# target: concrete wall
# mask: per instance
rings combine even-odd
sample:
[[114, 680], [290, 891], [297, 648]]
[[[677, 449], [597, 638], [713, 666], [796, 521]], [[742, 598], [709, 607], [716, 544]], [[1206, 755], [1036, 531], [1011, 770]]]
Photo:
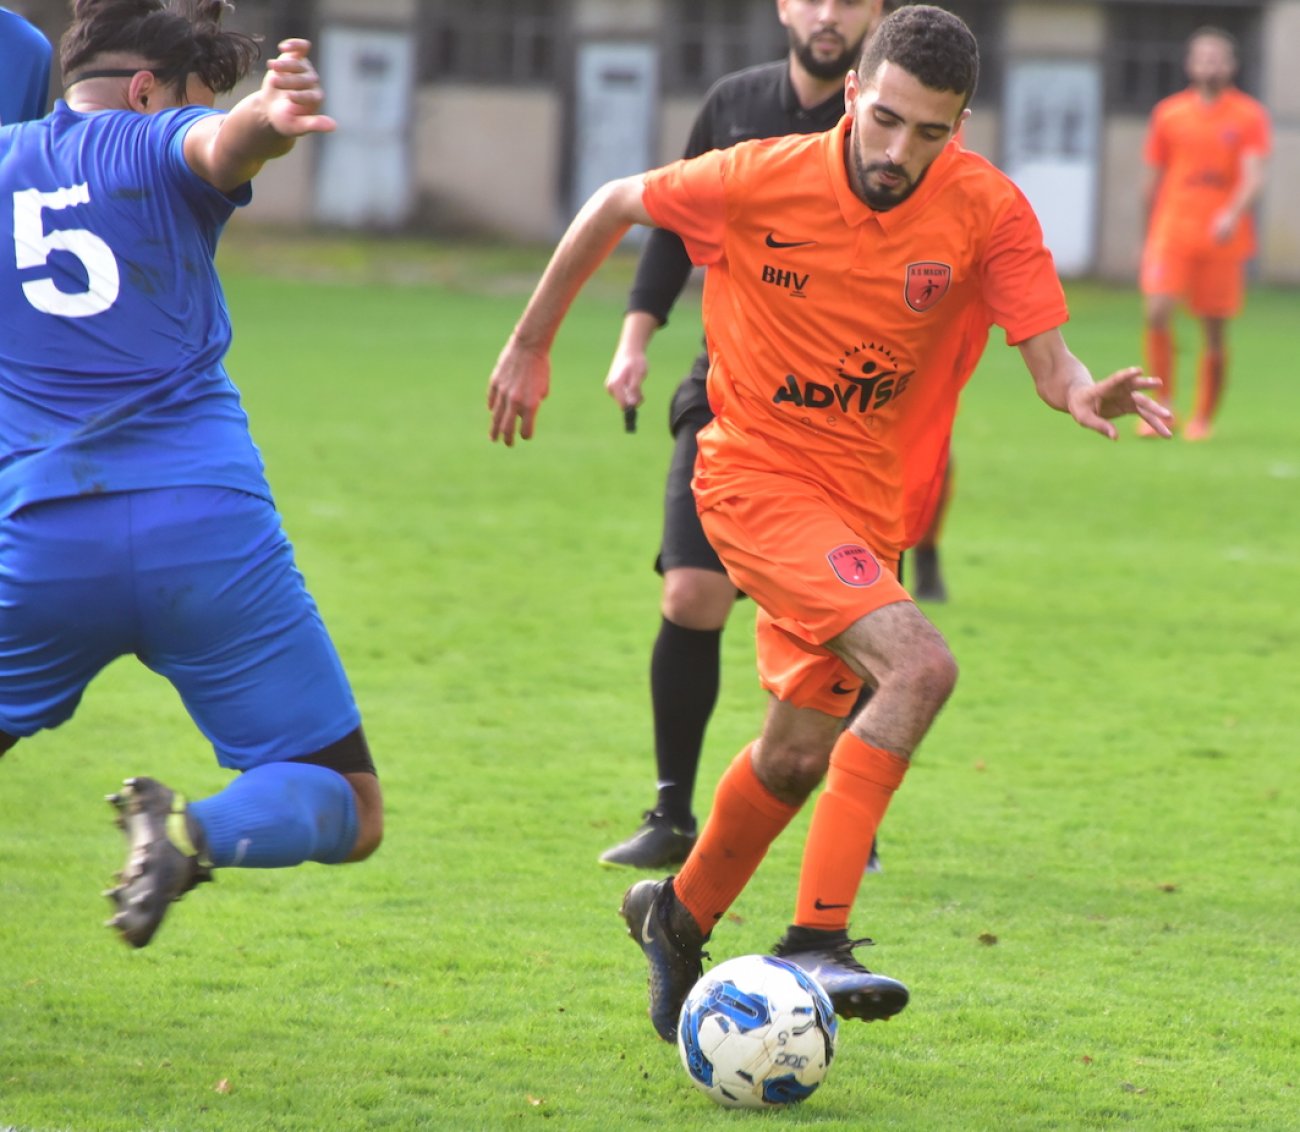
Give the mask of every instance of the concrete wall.
[[1294, 189], [1300, 182], [1300, 83], [1296, 76], [1296, 50], [1300, 43], [1300, 0], [1278, 0], [1268, 11], [1265, 18], [1263, 71], [1265, 78], [1262, 94], [1272, 116], [1274, 131], [1274, 150], [1269, 167], [1268, 181], [1258, 213], [1260, 244], [1259, 266], [1261, 277], [1276, 282], [1300, 283], [1300, 199]]
[[1146, 126], [1146, 118], [1126, 116], [1107, 118], [1101, 146], [1100, 219], [1098, 238], [1096, 274], [1108, 279], [1132, 282], [1136, 280], [1144, 226], [1141, 192], [1143, 174], [1142, 149]]
[[494, 88], [441, 84], [423, 89], [418, 96], [414, 144], [422, 217], [438, 228], [463, 227], [473, 231], [498, 232], [517, 239], [546, 243], [556, 239], [560, 213], [559, 197], [562, 121], [562, 101], [556, 93], [530, 88]]
[[[560, 192], [565, 179], [567, 79], [554, 89], [438, 83], [417, 91], [411, 138], [419, 203], [415, 222], [422, 227], [490, 232], [512, 239], [552, 243], [566, 211]], [[1274, 155], [1259, 212], [1260, 240], [1259, 275], [1268, 281], [1300, 283], [1300, 198], [1291, 187], [1300, 182], [1300, 84], [1295, 77], [1295, 46], [1300, 43], [1300, 0], [1270, 0], [1265, 11], [1261, 89], [1274, 121]], [[1095, 271], [1104, 278], [1134, 280], [1142, 231], [1140, 192], [1143, 117], [1107, 117], [1101, 138]], [[1007, 0], [1003, 57], [1102, 58], [1107, 4], [1100, 0]], [[254, 201], [235, 223], [309, 224], [313, 212], [317, 144], [308, 138], [287, 157], [270, 164], [258, 178]], [[659, 36], [666, 11], [660, 0], [576, 0], [571, 11], [573, 37], [620, 36], [641, 41]], [[318, 0], [318, 20], [410, 27], [418, 0]], [[667, 162], [680, 156], [698, 106], [699, 94], [666, 92], [658, 114], [657, 162]], [[998, 107], [979, 106], [966, 131], [966, 145], [996, 162], [1002, 157]], [[66, 19], [66, 0], [16, 0], [56, 39]]]

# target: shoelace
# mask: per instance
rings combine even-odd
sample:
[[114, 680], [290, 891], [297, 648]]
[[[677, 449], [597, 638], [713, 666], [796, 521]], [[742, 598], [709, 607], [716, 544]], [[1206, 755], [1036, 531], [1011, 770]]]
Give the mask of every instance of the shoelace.
[[827, 950], [848, 968], [867, 973], [871, 972], [853, 955], [853, 950], [860, 946], [874, 946], [874, 940], [866, 937], [855, 940], [848, 940]]

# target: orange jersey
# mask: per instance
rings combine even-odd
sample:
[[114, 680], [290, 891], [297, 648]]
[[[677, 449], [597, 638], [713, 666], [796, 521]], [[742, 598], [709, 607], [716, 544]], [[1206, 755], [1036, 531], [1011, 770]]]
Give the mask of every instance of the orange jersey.
[[1160, 101], [1152, 112], [1143, 158], [1162, 173], [1148, 231], [1148, 247], [1179, 247], [1192, 253], [1201, 247], [1246, 258], [1256, 250], [1253, 223], [1249, 214], [1242, 218], [1233, 237], [1225, 244], [1214, 244], [1210, 231], [1212, 219], [1230, 200], [1240, 184], [1243, 155], [1266, 155], [1270, 148], [1270, 123], [1263, 105], [1235, 88], [1229, 88], [1207, 103], [1195, 90], [1188, 89]]
[[950, 142], [908, 200], [888, 211], [876, 212], [854, 195], [845, 166], [849, 118], [824, 134], [747, 142], [647, 173], [643, 202], [657, 225], [679, 233], [694, 262], [708, 266], [702, 307], [710, 357], [709, 398], [717, 418], [700, 433], [695, 488], [701, 510], [735, 493], [729, 478], [768, 470], [808, 480], [886, 558], [911, 545], [922, 535], [940, 489], [958, 396], [982, 354], [991, 324], [1003, 326], [1010, 345], [1059, 326], [1068, 318], [1064, 295], [1032, 209], [1013, 183], [984, 159]]

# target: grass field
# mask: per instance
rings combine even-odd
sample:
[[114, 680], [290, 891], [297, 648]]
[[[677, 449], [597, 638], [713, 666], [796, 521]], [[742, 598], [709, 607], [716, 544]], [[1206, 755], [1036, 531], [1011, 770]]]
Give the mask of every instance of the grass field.
[[[150, 773], [197, 795], [226, 781], [169, 688], [131, 660], [105, 671], [70, 724], [17, 747], [0, 762], [0, 1128], [37, 1132], [250, 1132], [254, 1130], [734, 1128], [757, 1119], [826, 1130], [1293, 1129], [1300, 1125], [1300, 775], [1297, 771], [1300, 632], [1300, 386], [1295, 376], [1295, 294], [1256, 292], [1236, 329], [1232, 388], [1212, 443], [1106, 442], [1041, 407], [1016, 354], [996, 340], [965, 398], [955, 446], [959, 480], [943, 546], [951, 603], [929, 609], [963, 664], [961, 681], [882, 829], [885, 872], [866, 881], [853, 927], [879, 941], [868, 963], [910, 984], [913, 1005], [890, 1025], [845, 1024], [829, 1082], [803, 1107], [770, 1118], [722, 1112], [698, 1095], [644, 1016], [644, 964], [614, 912], [630, 877], [596, 868], [597, 853], [629, 832], [653, 797], [645, 669], [658, 618], [657, 547], [668, 397], [698, 344], [698, 320], [688, 303], [656, 341], [640, 432], [630, 436], [600, 387], [622, 309], [629, 262], [613, 263], [577, 306], [556, 348], [554, 389], [533, 442], [507, 451], [487, 443], [486, 376], [540, 263], [528, 253], [244, 240], [223, 253], [237, 340], [231, 357], [291, 538], [351, 674], [386, 790], [389, 834], [378, 856], [359, 867], [227, 872], [176, 907], [151, 947], [132, 954], [99, 925], [109, 907], [97, 894], [122, 859], [103, 794], [130, 773]], [[714, 960], [770, 948], [792, 911], [805, 814], [778, 843], [712, 943]], [[1131, 292], [1073, 285], [1070, 345], [1100, 375], [1137, 359], [1139, 306]], [[760, 718], [747, 608], [726, 634], [724, 691], [707, 745], [700, 801]]]

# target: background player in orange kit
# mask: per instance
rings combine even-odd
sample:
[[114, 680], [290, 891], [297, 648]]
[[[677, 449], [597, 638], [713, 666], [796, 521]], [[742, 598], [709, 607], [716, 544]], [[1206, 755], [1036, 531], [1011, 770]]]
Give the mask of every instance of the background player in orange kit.
[[[1164, 403], [1173, 406], [1176, 361], [1171, 319], [1176, 302], [1183, 297], [1203, 325], [1203, 338], [1194, 411], [1183, 432], [1187, 440], [1208, 438], [1226, 378], [1226, 323], [1240, 311], [1244, 295], [1245, 265], [1256, 249], [1251, 209], [1262, 190], [1270, 141], [1270, 122], [1264, 106], [1231, 85], [1237, 69], [1236, 44], [1228, 33], [1216, 28], [1201, 28], [1189, 38], [1185, 62], [1190, 87], [1159, 102], [1151, 115], [1144, 156], [1147, 166], [1144, 193], [1149, 222], [1139, 278], [1146, 305], [1146, 359], [1148, 371], [1164, 378]], [[1138, 429], [1150, 436], [1145, 424]]]
[[[706, 730], [721, 688], [721, 635], [739, 595], [702, 530], [690, 487], [696, 456], [695, 434], [713, 417], [706, 394], [707, 353], [702, 351], [672, 396], [669, 417], [675, 447], [666, 478], [663, 530], [655, 567], [662, 575], [661, 620], [651, 654], [650, 681], [656, 772], [656, 800], [632, 835], [601, 853], [601, 865], [659, 870], [681, 864], [697, 838], [693, 796]], [[789, 34], [787, 57], [727, 75], [711, 88], [696, 118], [683, 155], [689, 158], [745, 140], [819, 132], [832, 128], [842, 116], [844, 76], [859, 59], [866, 36], [898, 2], [892, 0], [777, 0], [777, 15]], [[639, 260], [618, 344], [604, 385], [625, 410], [642, 404], [649, 343], [686, 285], [692, 264], [679, 236], [662, 228], [650, 232]]]
[[[550, 376], [549, 348], [573, 298], [633, 222], [676, 230], [695, 262], [707, 265], [702, 309], [711, 365], [707, 386], [715, 419], [701, 431], [693, 490], [706, 532], [733, 581], [759, 605], [757, 648], [760, 679], [773, 696], [761, 733], [723, 773], [706, 826], [676, 878], [640, 881], [623, 896], [622, 917], [648, 960], [651, 1020], [662, 1039], [674, 1040], [680, 1006], [701, 970], [703, 944], [778, 836], [824, 777], [827, 782], [812, 816], [792, 923], [775, 950], [820, 981], [840, 1015], [868, 1020], [890, 1017], [908, 1003], [904, 984], [869, 971], [856, 960], [847, 929], [873, 836], [918, 746], [956, 683], [956, 663], [944, 640], [895, 579], [896, 563], [930, 518], [960, 391], [982, 353], [973, 320], [1000, 325], [1021, 353], [1041, 399], [1081, 425], [1114, 439], [1113, 417], [1136, 412], [1166, 436], [1168, 411], [1140, 392], [1160, 384], [1133, 366], [1096, 383], [1060, 336], [1067, 309], [1038, 221], [1015, 185], [983, 159], [950, 143], [967, 116], [978, 73], [978, 49], [964, 22], [940, 8], [913, 4], [887, 17], [846, 79], [844, 120], [826, 134], [749, 142], [605, 185], [589, 200], [565, 234], [489, 379], [490, 435], [507, 443], [531, 437]], [[842, 731], [852, 692], [866, 680], [876, 691]]]

